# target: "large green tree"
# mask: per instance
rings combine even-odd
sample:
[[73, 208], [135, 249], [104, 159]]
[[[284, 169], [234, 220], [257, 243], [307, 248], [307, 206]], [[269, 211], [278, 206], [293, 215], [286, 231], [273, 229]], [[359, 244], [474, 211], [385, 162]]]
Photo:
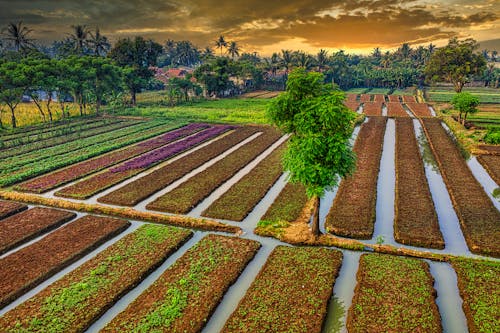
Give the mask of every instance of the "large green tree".
[[27, 75], [26, 74], [26, 65], [21, 63], [13, 62], [2, 62], [0, 65], [0, 103], [7, 105], [11, 114], [11, 123], [13, 128], [17, 128], [16, 114], [15, 112], [18, 105], [21, 101], [22, 97], [28, 88], [30, 83]]
[[353, 171], [355, 158], [349, 142], [353, 129], [356, 115], [343, 104], [345, 96], [343, 92], [336, 90], [330, 84], [324, 84], [324, 76], [319, 73], [307, 73], [305, 69], [299, 68], [290, 73], [285, 92], [275, 99], [268, 109], [268, 115], [272, 123], [278, 127], [284, 132], [291, 134], [286, 152], [283, 161], [284, 169], [289, 172], [289, 181], [302, 183], [306, 188], [308, 197], [315, 200], [312, 229], [314, 235], [319, 235], [319, 219], [320, 199], [326, 190], [338, 184], [340, 177], [345, 177]]
[[477, 106], [479, 105], [479, 98], [467, 92], [459, 92], [452, 98], [451, 102], [455, 109], [459, 111], [459, 119], [464, 125], [467, 118], [468, 114], [472, 114], [478, 112]]
[[482, 74], [486, 67], [486, 61], [484, 56], [475, 52], [479, 46], [474, 39], [459, 40], [454, 38], [449, 41], [448, 45], [433, 52], [425, 69], [426, 79], [432, 82], [441, 81], [445, 81], [453, 84], [456, 92], [461, 92], [464, 85], [472, 79], [474, 75]]

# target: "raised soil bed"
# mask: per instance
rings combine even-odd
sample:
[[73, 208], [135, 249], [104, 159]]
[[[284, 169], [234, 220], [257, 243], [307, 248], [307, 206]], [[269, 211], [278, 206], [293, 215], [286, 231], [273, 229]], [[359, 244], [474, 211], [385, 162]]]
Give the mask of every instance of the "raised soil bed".
[[0, 200], [0, 220], [28, 209], [27, 205], [11, 201], [6, 201]]

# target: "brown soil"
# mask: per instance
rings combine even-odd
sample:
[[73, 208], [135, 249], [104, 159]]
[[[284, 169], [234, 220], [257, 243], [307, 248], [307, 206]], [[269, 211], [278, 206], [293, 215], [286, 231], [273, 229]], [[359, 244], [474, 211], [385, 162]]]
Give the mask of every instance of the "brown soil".
[[25, 205], [20, 203], [9, 201], [0, 201], [0, 219], [3, 219], [10, 216], [18, 213], [27, 209], [29, 207]]
[[487, 171], [492, 178], [497, 184], [499, 187], [500, 185], [500, 155], [482, 155], [477, 157], [477, 159], [481, 164]]
[[409, 117], [408, 113], [405, 111], [402, 104], [398, 102], [388, 102], [387, 104], [386, 102], [387, 110], [387, 116], [390, 117]]

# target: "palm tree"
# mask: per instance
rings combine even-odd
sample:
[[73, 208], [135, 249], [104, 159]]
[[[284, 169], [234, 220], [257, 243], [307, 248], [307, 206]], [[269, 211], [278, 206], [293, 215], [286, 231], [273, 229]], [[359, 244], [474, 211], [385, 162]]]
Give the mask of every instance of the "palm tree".
[[239, 56], [239, 53], [240, 49], [236, 42], [235, 41], [233, 41], [231, 42], [230, 43], [227, 51], [231, 56], [234, 61], [235, 56]]
[[296, 59], [298, 66], [303, 68], [307, 70], [313, 67], [315, 59], [311, 56], [307, 54], [304, 52], [297, 52], [296, 57]]
[[202, 52], [202, 57], [206, 59], [212, 58], [214, 55], [212, 48], [211, 49], [208, 45]]
[[290, 68], [293, 62], [293, 58], [292, 53], [290, 50], [281, 50], [282, 56], [281, 54], [282, 65], [285, 69], [286, 74], [288, 74]]
[[221, 53], [221, 58], [222, 56], [222, 51], [223, 47], [227, 47], [227, 43], [223, 35], [220, 35], [218, 39], [215, 42], [216, 48], [219, 48]]
[[89, 29], [86, 25], [75, 25], [77, 26], [72, 26], [73, 30], [73, 34], [70, 34], [70, 38], [75, 44], [75, 49], [77, 53], [82, 54], [84, 52], [84, 48], [88, 45], [89, 39], [88, 41]]
[[321, 73], [326, 66], [328, 61], [328, 53], [326, 50], [322, 49], [321, 48], [316, 57], [317, 67], [318, 65], [318, 71]]
[[94, 50], [94, 55], [98, 56], [102, 55], [104, 56], [110, 50], [111, 46], [106, 36], [102, 35], [98, 27], [96, 27], [95, 33], [89, 32], [90, 38], [88, 42], [92, 47]]
[[428, 50], [430, 54], [433, 54], [436, 48], [436, 46], [434, 44], [430, 43], [428, 47]]
[[401, 47], [398, 50], [404, 60], [408, 59], [410, 57], [412, 50], [409, 44], [407, 43], [403, 43]]
[[16, 51], [23, 50], [35, 47], [33, 43], [34, 39], [28, 38], [28, 35], [34, 30], [28, 29], [25, 25], [24, 27], [21, 20], [17, 23], [9, 23], [6, 29], [6, 33], [1, 32], [5, 40], [13, 44]]

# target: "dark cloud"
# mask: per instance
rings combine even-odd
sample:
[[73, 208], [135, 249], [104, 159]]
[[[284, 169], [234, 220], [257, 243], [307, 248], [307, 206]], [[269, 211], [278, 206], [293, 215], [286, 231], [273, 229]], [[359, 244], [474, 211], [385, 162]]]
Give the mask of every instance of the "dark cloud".
[[495, 30], [499, 27], [500, 6], [496, 0], [444, 0], [438, 3], [428, 0], [312, 0], [248, 0], [243, 3], [239, 1], [201, 0], [88, 0], [72, 1], [68, 0], [12, 1], [0, 0], [0, 25], [5, 26], [8, 22], [22, 20], [26, 25], [35, 30], [35, 37], [45, 41], [62, 38], [70, 31], [71, 25], [82, 24], [100, 27], [102, 31], [113, 39], [128, 36], [141, 35], [163, 41], [167, 39], [189, 39], [201, 47], [211, 44], [218, 34], [223, 34], [229, 39], [237, 40], [246, 48], [268, 48], [278, 43], [295, 38], [312, 47], [337, 48], [350, 46], [358, 48], [375, 46], [392, 47], [405, 42], [419, 43], [433, 41], [461, 34], [470, 34], [473, 26], [475, 34], [484, 25], [491, 25], [483, 29]]

